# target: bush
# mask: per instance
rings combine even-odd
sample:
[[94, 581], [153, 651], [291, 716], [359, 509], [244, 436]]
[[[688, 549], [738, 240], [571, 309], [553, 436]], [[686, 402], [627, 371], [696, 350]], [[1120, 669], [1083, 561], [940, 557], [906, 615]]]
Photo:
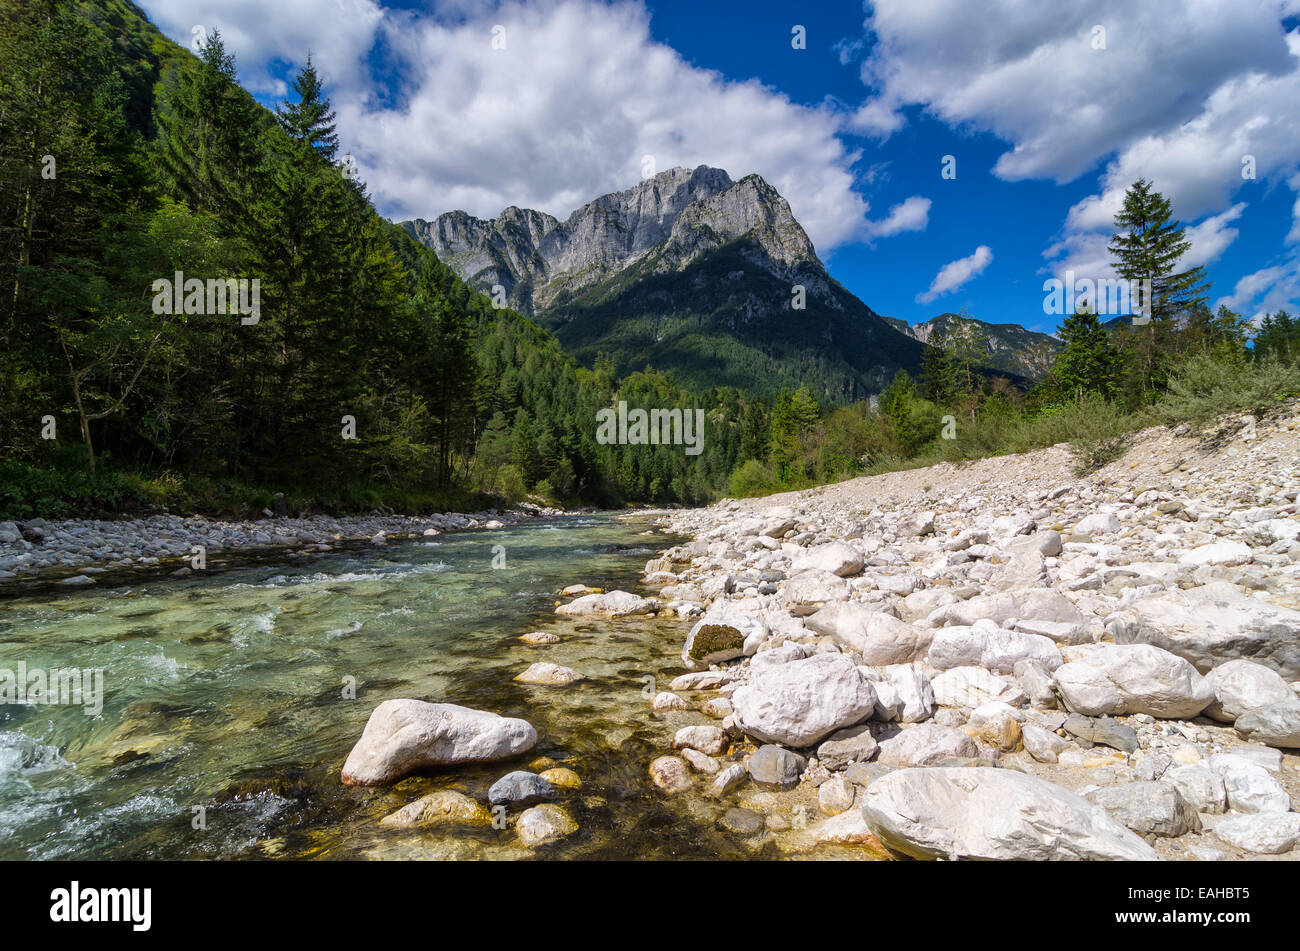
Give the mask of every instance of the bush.
[[735, 497], [751, 497], [769, 494], [781, 488], [779, 481], [771, 470], [756, 460], [750, 459], [733, 471], [729, 479], [730, 494]]

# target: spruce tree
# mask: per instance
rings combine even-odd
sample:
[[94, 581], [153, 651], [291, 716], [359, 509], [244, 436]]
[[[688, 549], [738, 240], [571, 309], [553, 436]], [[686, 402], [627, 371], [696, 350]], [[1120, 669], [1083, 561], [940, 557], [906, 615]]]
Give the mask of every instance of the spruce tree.
[[1114, 395], [1119, 362], [1119, 356], [1112, 344], [1108, 333], [1092, 310], [1081, 309], [1064, 321], [1057, 334], [1065, 345], [1054, 364], [1053, 375], [1065, 396], [1075, 398], [1090, 394], [1097, 394], [1109, 399]]
[[1140, 302], [1153, 320], [1170, 320], [1206, 299], [1203, 266], [1178, 272], [1178, 261], [1190, 247], [1183, 226], [1173, 219], [1170, 200], [1152, 189], [1149, 181], [1140, 179], [1127, 190], [1122, 208], [1115, 216], [1116, 230], [1108, 249], [1115, 259], [1115, 272], [1126, 280], [1149, 282], [1150, 297]]

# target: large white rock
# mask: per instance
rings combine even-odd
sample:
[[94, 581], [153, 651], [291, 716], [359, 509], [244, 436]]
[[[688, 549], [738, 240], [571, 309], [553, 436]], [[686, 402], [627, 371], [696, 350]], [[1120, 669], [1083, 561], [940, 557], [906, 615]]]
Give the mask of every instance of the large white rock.
[[1128, 611], [1122, 612], [1112, 628], [1116, 642], [1153, 644], [1187, 659], [1203, 673], [1230, 659], [1249, 659], [1273, 668], [1287, 681], [1300, 680], [1300, 611], [1270, 604], [1218, 585], [1208, 585], [1184, 591], [1176, 590], [1137, 600]]
[[1212, 813], [1223, 813], [1226, 808], [1226, 790], [1222, 778], [1207, 767], [1198, 765], [1176, 765], [1166, 769], [1160, 780], [1166, 782], [1178, 789], [1183, 798], [1199, 812]]
[[1216, 697], [1205, 710], [1204, 714], [1222, 722], [1235, 722], [1243, 713], [1268, 704], [1295, 700], [1296, 696], [1284, 679], [1271, 668], [1248, 660], [1240, 659], [1229, 661], [1214, 668], [1205, 677]]
[[1001, 701], [1017, 707], [1027, 700], [1023, 691], [1016, 683], [999, 677], [979, 667], [956, 667], [933, 678], [930, 683], [936, 706], [975, 708], [991, 701]]
[[1035, 660], [1050, 672], [1062, 664], [1061, 654], [1055, 643], [1046, 636], [1022, 633], [998, 627], [993, 621], [982, 620], [969, 627], [961, 626], [946, 627], [935, 632], [926, 658], [932, 666], [945, 670], [962, 666], [982, 667], [995, 673], [1012, 674], [1017, 662], [1024, 660]]
[[342, 770], [342, 783], [350, 785], [378, 785], [392, 782], [415, 770], [435, 766], [502, 760], [518, 755], [532, 748], [537, 742], [537, 732], [527, 721], [447, 703], [432, 703], [411, 699], [395, 699], [382, 702], [372, 713], [360, 739], [349, 754]]
[[969, 626], [982, 619], [994, 621], [1000, 626], [1013, 619], [1032, 619], [1082, 625], [1087, 619], [1063, 593], [1051, 588], [1029, 588], [1021, 590], [982, 595], [937, 608], [929, 615], [928, 620], [934, 626], [956, 625]]
[[935, 702], [933, 690], [928, 679], [917, 664], [884, 665], [879, 671], [885, 679], [894, 689], [897, 701], [897, 718], [900, 722], [909, 723], [921, 722], [929, 718], [932, 714]]
[[864, 664], [871, 666], [883, 666], [907, 663], [922, 658], [929, 643], [931, 631], [917, 628], [890, 615], [873, 609], [859, 602], [830, 603], [804, 621], [806, 626], [815, 632], [831, 636], [837, 643], [859, 654]]
[[1235, 816], [1218, 821], [1213, 830], [1214, 834], [1224, 842], [1250, 852], [1265, 854], [1278, 854], [1290, 851], [1300, 843], [1300, 813], [1273, 813]]
[[818, 569], [809, 569], [793, 576], [786, 582], [779, 596], [779, 600], [795, 616], [804, 616], [813, 613], [827, 603], [845, 601], [849, 598], [851, 589], [845, 580], [829, 571]]
[[1291, 806], [1289, 797], [1280, 784], [1261, 766], [1242, 756], [1233, 754], [1218, 754], [1211, 756], [1208, 766], [1224, 781], [1228, 805], [1233, 811], [1247, 813], [1284, 813], [1289, 811]]
[[657, 600], [644, 598], [624, 591], [616, 590], [607, 593], [589, 594], [557, 607], [555, 611], [556, 615], [584, 617], [586, 616], [615, 618], [627, 616], [652, 614], [658, 609]]
[[1300, 698], [1293, 697], [1289, 699], [1252, 708], [1238, 718], [1235, 725], [1237, 730], [1248, 739], [1275, 748], [1300, 750]]
[[864, 561], [862, 553], [843, 542], [835, 541], [810, 549], [803, 555], [795, 560], [792, 568], [796, 573], [812, 569], [824, 570], [840, 577], [847, 577], [858, 574], [863, 569]]
[[1188, 565], [1217, 565], [1234, 566], [1249, 563], [1253, 557], [1253, 551], [1249, 546], [1240, 542], [1224, 540], [1199, 546], [1179, 556], [1179, 562]]
[[727, 601], [719, 601], [714, 603], [689, 632], [681, 652], [682, 664], [690, 671], [703, 671], [713, 664], [735, 659], [754, 653], [769, 633], [769, 628], [762, 616], [756, 612], [746, 611]]
[[1083, 517], [1075, 526], [1073, 531], [1077, 534], [1112, 534], [1121, 531], [1122, 523], [1114, 513], [1106, 512], [1096, 512]]
[[928, 766], [952, 758], [972, 758], [978, 755], [978, 747], [972, 738], [961, 731], [931, 723], [924, 723], [904, 730], [880, 743], [877, 762], [887, 766], [910, 767]]
[[864, 792], [862, 812], [867, 824], [886, 847], [919, 859], [940, 858], [1002, 860], [1157, 860], [1155, 851], [1098, 806], [1058, 786], [1013, 770], [965, 767], [903, 769], [874, 780]]
[[1063, 665], [1056, 670], [1054, 680], [1068, 709], [1088, 716], [1134, 714], [1141, 713], [1164, 718], [1189, 718], [1197, 715], [1215, 698], [1212, 689], [1189, 662], [1159, 648], [1144, 644], [1122, 645], [1101, 644], [1088, 651], [1082, 658]]
[[797, 748], [816, 743], [834, 731], [860, 722], [868, 717], [874, 709], [876, 698], [873, 687], [848, 657], [838, 653], [825, 653], [767, 668], [753, 675], [747, 683], [736, 689], [731, 697], [738, 725], [744, 732], [761, 740]]

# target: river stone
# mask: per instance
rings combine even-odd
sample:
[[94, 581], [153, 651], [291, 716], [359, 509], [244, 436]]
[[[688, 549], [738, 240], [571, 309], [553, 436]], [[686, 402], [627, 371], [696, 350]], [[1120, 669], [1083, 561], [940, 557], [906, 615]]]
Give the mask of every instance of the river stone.
[[531, 632], [520, 636], [520, 640], [532, 645], [547, 645], [557, 643], [562, 639], [557, 635], [550, 632]]
[[1016, 682], [1034, 707], [1041, 709], [1053, 709], [1058, 706], [1051, 673], [1042, 665], [1032, 660], [1021, 660], [1014, 665], [1013, 672]]
[[663, 691], [657, 693], [652, 702], [652, 708], [655, 712], [664, 713], [668, 712], [689, 710], [690, 706], [684, 699], [671, 692]]
[[1199, 812], [1210, 813], [1223, 813], [1226, 808], [1226, 789], [1221, 777], [1206, 767], [1198, 765], [1186, 765], [1178, 764], [1166, 769], [1160, 779], [1174, 786], [1188, 803]]
[[564, 767], [553, 767], [544, 770], [539, 774], [541, 779], [558, 788], [580, 788], [582, 784], [579, 775], [571, 769]]
[[1090, 650], [1080, 659], [1065, 664], [1056, 670], [1054, 680], [1068, 710], [1089, 716], [1144, 713], [1155, 717], [1184, 719], [1196, 716], [1214, 699], [1212, 689], [1189, 662], [1160, 648], [1145, 644], [1116, 645], [1101, 644]]
[[1300, 680], [1300, 611], [1267, 603], [1240, 593], [1227, 591], [1220, 586], [1209, 585], [1187, 590], [1173, 590], [1137, 600], [1114, 628], [1116, 643], [1150, 643], [1189, 660], [1200, 672], [1209, 672], [1216, 665], [1232, 659], [1250, 659], [1274, 669], [1288, 682]]
[[734, 710], [732, 703], [727, 697], [715, 697], [704, 703], [701, 708], [701, 712], [710, 717], [721, 720], [733, 714]]
[[999, 701], [992, 701], [974, 709], [967, 726], [967, 732], [988, 745], [1003, 752], [1012, 752], [1022, 748], [1022, 730], [1015, 710], [1006, 703]]
[[681, 652], [682, 663], [689, 671], [703, 671], [711, 665], [739, 658], [756, 651], [759, 644], [768, 636], [769, 630], [762, 618], [757, 614], [741, 610], [726, 600], [714, 603], [700, 620], [691, 628]]
[[611, 592], [585, 595], [555, 609], [556, 614], [563, 616], [618, 618], [628, 616], [653, 614], [658, 606], [658, 601], [651, 599], [643, 598], [625, 591], [616, 590]]
[[897, 719], [904, 723], [912, 723], [921, 722], [931, 717], [934, 705], [934, 693], [929, 681], [918, 664], [897, 664], [878, 668], [888, 684], [894, 688], [897, 702]]
[[873, 781], [864, 791], [862, 813], [867, 825], [887, 848], [919, 859], [940, 858], [1002, 860], [1154, 860], [1158, 857], [1151, 847], [1098, 806], [1058, 786], [1014, 770], [961, 767], [904, 769]]
[[1279, 854], [1291, 851], [1300, 843], [1300, 813], [1273, 813], [1235, 816], [1223, 819], [1214, 826], [1213, 833], [1223, 841], [1246, 851], [1263, 854]]
[[1051, 588], [1030, 588], [1016, 591], [982, 595], [937, 608], [928, 617], [928, 621], [937, 628], [948, 625], [971, 626], [980, 620], [990, 620], [1000, 626], [1013, 619], [1032, 619], [1082, 625], [1087, 619], [1063, 593]]
[[731, 742], [723, 729], [713, 726], [704, 725], [685, 727], [678, 730], [674, 738], [674, 749], [689, 747], [713, 757], [725, 753]]
[[715, 758], [690, 747], [681, 749], [681, 755], [695, 771], [711, 775], [718, 773], [721, 767], [720, 762]]
[[525, 720], [506, 717], [453, 704], [427, 702], [411, 699], [395, 699], [382, 702], [372, 713], [360, 739], [349, 754], [342, 770], [342, 783], [350, 785], [377, 785], [390, 783], [411, 772], [428, 767], [508, 759], [532, 748], [537, 742], [536, 730]]
[[913, 626], [859, 602], [830, 603], [804, 621], [807, 628], [817, 633], [831, 636], [837, 643], [861, 656], [863, 663], [870, 666], [883, 666], [908, 663], [922, 658], [929, 644], [930, 632]]
[[1221, 664], [1205, 675], [1216, 697], [1206, 708], [1203, 714], [1219, 721], [1232, 723], [1245, 713], [1270, 704], [1295, 700], [1295, 695], [1286, 681], [1271, 668], [1249, 660], [1239, 659]]
[[494, 805], [500, 805], [528, 803], [555, 798], [557, 791], [553, 785], [539, 775], [525, 771], [513, 771], [500, 778], [489, 788], [488, 801]]
[[1229, 754], [1214, 754], [1209, 761], [1209, 768], [1223, 779], [1229, 808], [1237, 812], [1250, 813], [1285, 813], [1291, 809], [1290, 798], [1284, 789], [1264, 768], [1239, 755]]
[[513, 679], [518, 682], [533, 685], [558, 686], [565, 686], [584, 679], [582, 675], [570, 668], [548, 662], [535, 662]]
[[762, 741], [800, 748], [816, 743], [835, 730], [861, 722], [872, 713], [876, 700], [874, 689], [849, 658], [841, 653], [825, 653], [762, 670], [734, 692], [731, 698], [738, 724], [744, 732]]
[[837, 731], [820, 744], [817, 749], [817, 757], [819, 762], [828, 769], [833, 770], [843, 769], [853, 762], [864, 762], [871, 759], [878, 751], [878, 744], [871, 734], [870, 728], [866, 723]]
[[1061, 666], [1062, 659], [1060, 651], [1052, 640], [1041, 635], [1022, 633], [1001, 628], [991, 621], [977, 621], [974, 625], [947, 627], [935, 632], [926, 658], [933, 667], [945, 670], [962, 666], [980, 667], [998, 674], [1012, 674], [1018, 662], [1035, 661], [1049, 671]]
[[931, 723], [924, 723], [904, 730], [880, 743], [877, 761], [882, 765], [898, 767], [926, 766], [955, 757], [972, 758], [978, 756], [978, 747], [972, 738], [959, 730], [941, 726]]
[[1095, 719], [1077, 714], [1069, 714], [1063, 725], [1064, 729], [1073, 736], [1093, 744], [1103, 745], [1128, 753], [1136, 751], [1139, 745], [1137, 734], [1132, 728], [1108, 717], [1103, 717]]
[[1185, 800], [1175, 786], [1164, 782], [1133, 782], [1111, 787], [1103, 787], [1089, 792], [1085, 798], [1100, 806], [1135, 833], [1169, 837], [1178, 836], [1201, 829], [1195, 808]]
[[1056, 734], [1034, 724], [1026, 723], [1022, 727], [1023, 746], [1033, 759], [1043, 763], [1056, 763], [1061, 753], [1070, 748], [1070, 743]]
[[717, 774], [710, 787], [710, 793], [716, 797], [720, 797], [738, 787], [749, 774], [744, 764], [734, 763], [725, 767]]
[[786, 582], [779, 595], [780, 602], [795, 616], [808, 616], [827, 603], [845, 601], [849, 598], [851, 589], [844, 579], [828, 571], [820, 569], [810, 569], [796, 574]]
[[1017, 707], [1025, 702], [1026, 696], [1015, 683], [1005, 680], [978, 667], [957, 667], [944, 672], [930, 681], [935, 704], [945, 707], [976, 708], [991, 701], [1001, 701]]
[[797, 783], [806, 765], [806, 760], [801, 756], [779, 746], [768, 744], [762, 746], [748, 758], [747, 767], [749, 774], [755, 781], [775, 786], [787, 786]]
[[401, 828], [449, 824], [489, 826], [492, 822], [493, 816], [484, 806], [467, 796], [451, 790], [442, 790], [427, 795], [380, 820], [380, 825]]
[[744, 837], [756, 835], [763, 831], [764, 825], [764, 817], [759, 813], [749, 809], [734, 807], [725, 811], [719, 821], [719, 825], [725, 830]]
[[692, 786], [694, 782], [691, 772], [686, 762], [677, 756], [661, 756], [652, 761], [649, 767], [650, 776], [656, 785], [665, 792], [671, 794], [679, 793]]
[[521, 813], [516, 828], [516, 832], [522, 844], [529, 848], [535, 848], [558, 840], [577, 831], [579, 826], [564, 809], [559, 806], [551, 804], [542, 804], [530, 808]]
[[832, 777], [818, 787], [818, 800], [820, 810], [827, 816], [837, 815], [851, 809], [855, 796], [854, 786], [841, 776], [837, 775]]
[[1229, 540], [1223, 540], [1199, 546], [1180, 555], [1178, 559], [1181, 564], [1198, 566], [1203, 565], [1213, 565], [1236, 566], [1249, 563], [1253, 557], [1252, 549], [1243, 543]]
[[797, 573], [810, 570], [819, 570], [828, 572], [839, 577], [847, 577], [858, 574], [863, 569], [864, 561], [861, 552], [842, 542], [835, 541], [813, 548], [794, 560], [791, 570]]
[[1262, 743], [1270, 747], [1288, 749], [1300, 749], [1300, 700], [1293, 696], [1289, 699], [1261, 706], [1250, 710], [1238, 718], [1235, 725], [1238, 732], [1251, 741]]

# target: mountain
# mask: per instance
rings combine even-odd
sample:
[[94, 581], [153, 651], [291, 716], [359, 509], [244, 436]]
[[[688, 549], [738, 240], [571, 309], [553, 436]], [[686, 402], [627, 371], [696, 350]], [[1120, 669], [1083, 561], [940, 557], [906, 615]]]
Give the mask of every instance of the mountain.
[[[588, 366], [602, 353], [610, 355], [620, 375], [649, 366], [673, 372], [680, 383], [700, 389], [723, 384], [763, 394], [803, 384], [825, 401], [847, 402], [880, 390], [900, 366], [917, 373], [923, 346], [886, 321], [830, 277], [785, 199], [758, 174], [735, 182], [720, 168], [668, 169], [626, 190], [598, 197], [561, 220], [539, 211], [509, 207], [494, 219], [479, 219], [459, 210], [401, 225], [471, 285], [490, 294], [499, 285], [509, 306], [534, 317], [554, 333], [569, 354]], [[804, 308], [795, 309], [796, 287], [803, 287]]]
[[1050, 368], [1056, 356], [1062, 348], [1061, 341], [1052, 335], [1029, 330], [1015, 323], [991, 323], [964, 315], [944, 313], [924, 322], [912, 325], [896, 318], [884, 318], [899, 331], [924, 344], [942, 347], [953, 329], [962, 322], [968, 321], [977, 325], [987, 342], [990, 369], [1032, 380], [1040, 379]]

